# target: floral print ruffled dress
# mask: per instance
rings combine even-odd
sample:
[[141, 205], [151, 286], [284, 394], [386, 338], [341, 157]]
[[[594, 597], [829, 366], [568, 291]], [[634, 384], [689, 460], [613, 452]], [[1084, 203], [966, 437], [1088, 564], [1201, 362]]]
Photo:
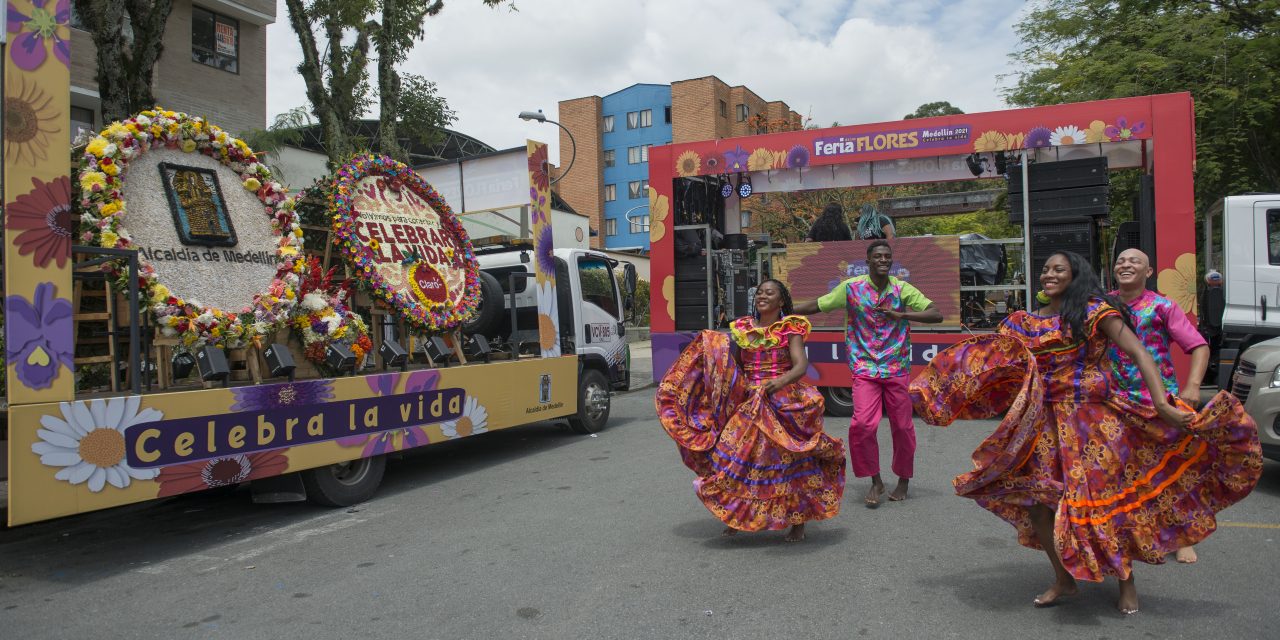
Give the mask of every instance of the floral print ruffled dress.
[[916, 411], [930, 424], [946, 425], [957, 419], [1004, 418], [973, 454], [974, 469], [953, 480], [958, 495], [968, 497], [1016, 527], [1021, 545], [1040, 549], [1026, 509], [1038, 503], [1055, 510], [1054, 541], [1064, 566], [1077, 579], [1100, 581], [1104, 576], [1129, 577], [1133, 560], [1157, 564], [1179, 548], [1199, 543], [1216, 529], [1216, 513], [1245, 497], [1258, 482], [1262, 464], [1256, 426], [1233, 396], [1221, 392], [1200, 410], [1186, 431], [1160, 421], [1152, 406], [1134, 403], [1115, 386], [1107, 351], [1110, 344], [1097, 323], [1119, 312], [1096, 300], [1086, 317], [1087, 339], [1078, 343], [1065, 334], [1058, 317], [1019, 312], [1010, 316], [995, 335], [974, 337], [939, 354], [909, 388]]
[[662, 425], [676, 443], [685, 464], [697, 474], [694, 484], [696, 495], [715, 516], [731, 528], [746, 531], [773, 530], [833, 517], [838, 513], [844, 487], [844, 444], [822, 432], [823, 399], [817, 389], [803, 379], [767, 395], [760, 384], [787, 372], [792, 367], [788, 344], [791, 335], [807, 336], [811, 325], [801, 316], [787, 316], [770, 325], [758, 328], [750, 317], [734, 321], [730, 335], [704, 330], [686, 349], [661, 382], [655, 402]]

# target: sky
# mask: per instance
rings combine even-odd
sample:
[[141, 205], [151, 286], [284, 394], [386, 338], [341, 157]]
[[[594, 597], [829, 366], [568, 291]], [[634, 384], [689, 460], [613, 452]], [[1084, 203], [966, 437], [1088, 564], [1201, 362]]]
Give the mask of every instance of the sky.
[[[449, 0], [441, 14], [428, 20], [425, 36], [402, 69], [434, 81], [458, 117], [452, 128], [500, 149], [522, 146], [527, 137], [550, 142], [552, 159], [557, 157], [558, 133], [554, 125], [520, 121], [519, 111], [540, 109], [555, 120], [558, 101], [592, 95], [604, 96], [637, 83], [661, 83], [715, 74], [729, 85], [745, 85], [766, 100], [781, 100], [819, 126], [898, 120], [924, 103], [945, 100], [969, 113], [1005, 107], [1000, 91], [1012, 82], [999, 77], [1011, 71], [1007, 55], [1017, 46], [1013, 27], [1028, 3], [1016, 0], [516, 0], [517, 10], [487, 8], [478, 0]], [[296, 70], [302, 55], [283, 0], [278, 1], [277, 22], [268, 28], [267, 118], [306, 103], [304, 85]]]

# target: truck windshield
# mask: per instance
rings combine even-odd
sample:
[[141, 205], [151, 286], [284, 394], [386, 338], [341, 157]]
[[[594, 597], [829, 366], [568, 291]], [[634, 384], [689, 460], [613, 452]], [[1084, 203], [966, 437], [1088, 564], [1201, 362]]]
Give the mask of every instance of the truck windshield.
[[617, 291], [615, 279], [607, 262], [598, 258], [583, 257], [579, 259], [579, 268], [581, 276], [582, 300], [586, 303], [593, 304], [613, 318], [620, 318], [617, 300]]

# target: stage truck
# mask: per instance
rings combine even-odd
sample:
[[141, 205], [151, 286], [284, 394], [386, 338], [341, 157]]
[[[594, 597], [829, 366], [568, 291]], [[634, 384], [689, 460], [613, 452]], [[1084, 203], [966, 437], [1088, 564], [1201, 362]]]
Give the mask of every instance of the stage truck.
[[[1188, 92], [989, 112], [671, 144], [650, 149], [651, 330], [655, 381], [660, 379], [698, 330], [723, 330], [733, 318], [747, 314], [754, 285], [771, 276], [787, 283], [795, 300], [814, 299], [845, 279], [866, 272], [865, 241], [781, 243], [760, 232], [759, 211], [773, 194], [839, 188], [862, 188], [989, 179], [981, 190], [873, 199], [880, 211], [894, 219], [984, 210], [1007, 198], [1009, 218], [1022, 232], [1006, 239], [974, 235], [893, 238], [894, 276], [912, 283], [937, 304], [945, 319], [942, 325], [912, 327], [912, 365], [916, 371], [942, 349], [975, 333], [994, 331], [1003, 317], [1023, 307], [1038, 288], [1038, 273], [1050, 253], [1061, 248], [1080, 252], [1105, 271], [1117, 251], [1138, 246], [1152, 256], [1155, 274], [1151, 282], [1194, 318], [1197, 314], [1196, 228], [1193, 195], [1194, 136], [1193, 101]], [[807, 379], [822, 389], [830, 413], [849, 416], [852, 408], [841, 311], [813, 316], [815, 330], [806, 343], [810, 365]], [[1115, 228], [1115, 241], [1103, 247], [1100, 230], [1108, 226], [1109, 171], [1141, 170], [1133, 220]], [[853, 226], [860, 211], [845, 211]]]
[[[84, 152], [96, 156], [71, 177], [85, 185], [106, 182], [110, 190], [88, 191], [82, 212], [103, 211], [116, 199], [128, 202], [128, 217], [101, 228], [131, 233], [134, 249], [110, 248], [117, 239], [95, 229], [42, 262], [14, 243], [5, 251], [7, 363], [8, 524], [16, 525], [247, 482], [257, 502], [302, 500], [339, 507], [370, 499], [382, 478], [389, 453], [541, 421], [567, 421], [575, 432], [594, 433], [607, 425], [612, 394], [630, 383], [624, 321], [636, 284], [634, 268], [584, 247], [555, 247], [543, 143], [531, 142], [499, 159], [513, 190], [472, 201], [478, 215], [453, 214], [444, 197], [414, 170], [382, 156], [358, 156], [335, 173], [326, 224], [305, 229], [248, 148], [188, 114], [154, 110], [111, 126]], [[111, 356], [112, 391], [77, 392], [74, 385], [80, 358], [75, 326], [99, 320], [110, 327]], [[289, 324], [259, 342], [228, 349], [183, 343], [184, 332], [232, 327], [292, 306]], [[271, 286], [237, 317], [195, 307], [221, 291], [263, 274]], [[63, 160], [32, 168], [6, 158], [6, 184], [67, 182], [65, 155], [49, 154]], [[81, 313], [82, 292], [101, 285], [104, 260], [126, 273], [107, 294], [118, 302], [104, 313]], [[158, 142], [140, 144], [114, 183], [96, 174], [112, 151], [149, 132]], [[439, 332], [410, 329], [395, 305], [442, 322]], [[357, 331], [356, 313], [365, 313], [372, 345], [339, 339], [346, 330]], [[350, 298], [337, 295], [343, 274], [368, 285]], [[61, 78], [32, 77], [66, 94], [65, 66]], [[312, 230], [322, 239], [299, 253]], [[325, 361], [316, 363], [309, 350], [318, 343]], [[254, 238], [275, 231], [260, 251]], [[485, 215], [513, 223], [500, 230]], [[303, 270], [304, 256], [324, 268]], [[339, 337], [312, 343], [316, 333]], [[321, 276], [335, 266], [334, 283]], [[454, 313], [471, 303], [475, 313]]]

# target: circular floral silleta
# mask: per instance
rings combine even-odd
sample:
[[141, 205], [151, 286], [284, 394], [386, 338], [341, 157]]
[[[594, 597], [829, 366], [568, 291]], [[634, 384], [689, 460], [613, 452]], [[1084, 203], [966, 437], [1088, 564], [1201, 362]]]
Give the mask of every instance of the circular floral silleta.
[[338, 170], [328, 195], [336, 241], [364, 287], [416, 327], [432, 333], [454, 329], [469, 318], [478, 307], [480, 295], [478, 267], [468, 235], [440, 195], [408, 166], [385, 156], [360, 155]]
[[[139, 251], [141, 303], [152, 311], [163, 335], [181, 338], [182, 344], [239, 347], [278, 330], [295, 306], [301, 269], [296, 266], [303, 239], [293, 200], [245, 143], [199, 117], [157, 108], [112, 124], [88, 141], [80, 161], [78, 180], [81, 221], [79, 240], [84, 244]], [[127, 264], [115, 261], [107, 266], [122, 291], [128, 286]]]

